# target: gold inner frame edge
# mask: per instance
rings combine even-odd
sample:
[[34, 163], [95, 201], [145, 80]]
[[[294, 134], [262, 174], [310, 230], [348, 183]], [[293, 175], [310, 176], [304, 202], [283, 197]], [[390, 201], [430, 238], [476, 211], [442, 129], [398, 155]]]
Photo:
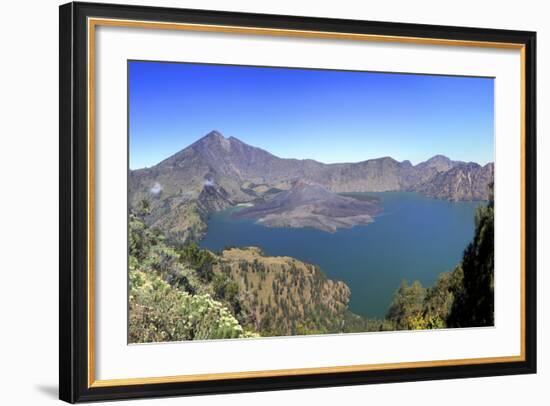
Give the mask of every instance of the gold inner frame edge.
[[[320, 374], [375, 371], [405, 368], [419, 368], [514, 362], [521, 362], [526, 360], [525, 288], [525, 140], [526, 133], [525, 112], [525, 69], [526, 57], [524, 44], [513, 43], [444, 39], [382, 35], [266, 28], [218, 25], [160, 22], [101, 18], [87, 18], [87, 35], [88, 125], [88, 268], [87, 272], [88, 314], [88, 387], [93, 388], [134, 385], [170, 383], [232, 379], [258, 378]], [[95, 31], [96, 26], [104, 26], [209, 32], [292, 37], [402, 43], [442, 46], [456, 46], [520, 50], [520, 98], [520, 146], [521, 180], [520, 263], [520, 354], [511, 356], [470, 358], [459, 359], [337, 366], [253, 371], [211, 373], [153, 377], [127, 378], [100, 380], [95, 380], [95, 338], [94, 334], [95, 318], [94, 241], [95, 152]]]

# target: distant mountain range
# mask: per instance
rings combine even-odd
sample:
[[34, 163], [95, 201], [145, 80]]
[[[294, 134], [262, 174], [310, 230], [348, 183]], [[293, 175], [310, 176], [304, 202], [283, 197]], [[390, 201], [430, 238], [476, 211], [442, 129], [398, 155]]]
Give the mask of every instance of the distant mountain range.
[[[244, 210], [242, 215], [254, 216], [273, 226], [311, 226], [332, 231], [336, 228], [365, 223], [378, 211], [372, 203], [361, 203], [354, 199], [336, 194], [346, 192], [415, 191], [431, 197], [452, 200], [488, 200], [488, 185], [493, 182], [494, 168], [492, 163], [482, 166], [472, 162], [453, 161], [443, 155], [437, 155], [424, 162], [414, 165], [409, 161], [399, 162], [389, 156], [355, 163], [324, 164], [310, 159], [305, 160], [280, 158], [262, 149], [251, 146], [233, 137], [226, 138], [214, 130], [188, 147], [152, 167], [130, 171], [129, 182], [129, 204], [135, 209], [144, 198], [150, 202], [151, 212], [147, 219], [149, 224], [160, 229], [170, 236], [181, 241], [200, 238], [206, 230], [206, 219], [213, 212], [242, 203], [253, 203], [255, 207]], [[315, 197], [315, 204], [297, 204], [307, 202], [308, 196]]]

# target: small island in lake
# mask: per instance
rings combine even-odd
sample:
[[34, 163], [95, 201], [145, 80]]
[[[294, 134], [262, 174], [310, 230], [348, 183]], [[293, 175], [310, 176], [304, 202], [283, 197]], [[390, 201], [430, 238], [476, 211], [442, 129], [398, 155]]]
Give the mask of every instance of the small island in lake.
[[382, 210], [380, 206], [370, 201], [356, 199], [352, 197], [343, 196], [332, 192], [320, 185], [307, 183], [303, 181], [296, 181], [289, 190], [283, 191], [265, 202], [234, 212], [234, 216], [238, 218], [250, 218], [255, 219], [263, 225], [271, 227], [291, 227], [295, 228], [310, 227], [329, 232], [333, 232], [340, 228], [349, 228], [361, 224], [365, 225], [373, 221], [373, 217]]

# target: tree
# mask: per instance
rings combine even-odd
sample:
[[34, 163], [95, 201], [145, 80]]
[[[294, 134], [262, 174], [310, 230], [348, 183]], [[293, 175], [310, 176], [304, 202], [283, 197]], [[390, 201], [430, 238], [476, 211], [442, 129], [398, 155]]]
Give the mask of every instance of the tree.
[[130, 213], [129, 226], [129, 252], [130, 256], [133, 256], [139, 260], [143, 260], [149, 256], [151, 248], [159, 243], [162, 237], [152, 231], [140, 220], [134, 215]]
[[214, 276], [213, 267], [215, 260], [214, 256], [207, 250], [200, 249], [196, 243], [192, 242], [185, 245], [180, 251], [180, 262], [188, 265], [197, 271], [198, 276], [205, 281], [210, 282]]
[[239, 287], [237, 283], [232, 280], [226, 275], [222, 273], [216, 273], [213, 278], [212, 285], [214, 293], [214, 297], [219, 300], [227, 301], [233, 308], [235, 305], [238, 301]]
[[400, 286], [396, 293], [387, 313], [386, 318], [394, 324], [394, 328], [398, 330], [417, 328], [418, 323], [417, 318], [422, 317], [423, 311], [423, 305], [426, 292], [419, 281], [415, 281], [409, 286], [406, 281], [402, 281]]
[[454, 291], [455, 299], [447, 322], [450, 327], [468, 327], [489, 326], [494, 325], [494, 204], [491, 200], [486, 207], [480, 206], [476, 213], [474, 238], [464, 252], [461, 266], [463, 274], [463, 283]]
[[144, 218], [150, 214], [151, 212], [151, 208], [149, 200], [145, 199], [142, 199], [139, 203], [137, 209], [137, 213], [136, 213], [140, 218]]
[[460, 264], [451, 272], [445, 272], [440, 274], [435, 284], [427, 289], [424, 304], [423, 316], [425, 324], [425, 328], [443, 328], [447, 327], [447, 321], [453, 305], [455, 296], [455, 292], [461, 288], [463, 281], [463, 273]]

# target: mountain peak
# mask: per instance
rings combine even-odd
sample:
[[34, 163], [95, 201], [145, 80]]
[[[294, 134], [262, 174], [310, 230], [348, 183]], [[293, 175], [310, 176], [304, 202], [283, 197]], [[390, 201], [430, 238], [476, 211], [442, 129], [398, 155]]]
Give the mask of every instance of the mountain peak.
[[447, 157], [446, 156], [441, 154], [437, 154], [430, 158], [426, 161], [427, 163], [444, 162], [450, 162], [451, 160]]
[[456, 162], [445, 156], [440, 154], [437, 154], [425, 161], [418, 165], [422, 166], [436, 169], [438, 172], [442, 172], [446, 171], [450, 169], [454, 166]]
[[194, 148], [211, 150], [212, 148], [216, 148], [221, 146], [225, 151], [229, 150], [230, 146], [230, 142], [229, 138], [227, 138], [220, 132], [216, 130], [213, 130], [195, 142], [190, 147]]
[[216, 130], [213, 130], [211, 131], [202, 138], [205, 139], [217, 139], [221, 138], [225, 139], [225, 138], [222, 133]]
[[212, 130], [207, 134], [197, 141], [196, 144], [201, 143], [208, 142], [211, 146], [214, 142], [223, 145], [225, 149], [229, 148], [230, 144], [234, 144], [249, 145], [242, 141], [237, 138], [232, 136], [226, 137], [220, 132], [216, 130]]

